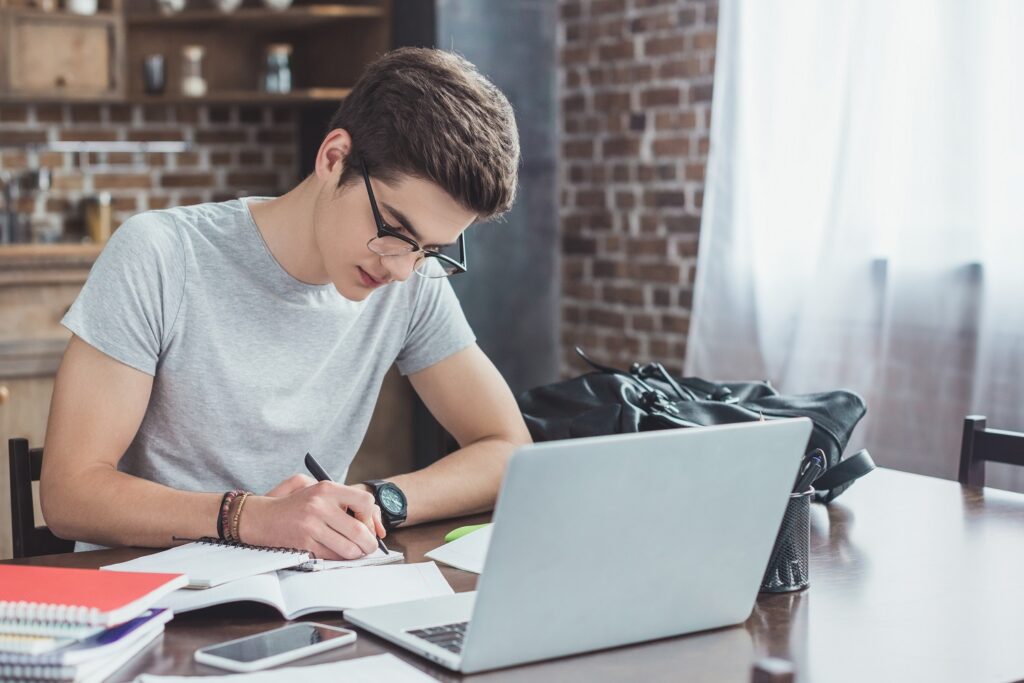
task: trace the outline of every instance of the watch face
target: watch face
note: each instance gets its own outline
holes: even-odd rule
[[[398,514],[403,510],[405,503],[404,498],[400,492],[393,486],[388,486],[380,488],[379,495],[381,504],[389,514]]]

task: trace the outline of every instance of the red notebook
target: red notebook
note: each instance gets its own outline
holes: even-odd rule
[[[138,616],[162,597],[174,590],[186,586],[188,581],[186,575],[126,572],[106,572],[98,570],[16,565],[0,565],[0,631],[18,631],[18,625],[43,624],[57,624],[106,627],[122,623]]]

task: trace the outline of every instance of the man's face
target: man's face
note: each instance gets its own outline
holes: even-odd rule
[[[395,256],[380,256],[369,249],[366,244],[378,234],[368,194],[362,179],[340,189],[336,187],[342,164],[338,164],[322,187],[316,202],[314,225],[316,239],[326,272],[340,294],[351,301],[362,301],[375,289],[395,281],[403,281],[412,275],[418,254]],[[477,216],[461,206],[433,182],[404,175],[390,185],[374,178],[371,172],[370,180],[381,216],[388,226],[415,240],[423,247],[428,249],[455,242],[460,235]]]

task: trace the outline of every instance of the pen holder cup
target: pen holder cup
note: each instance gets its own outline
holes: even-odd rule
[[[791,592],[806,588],[809,584],[810,507],[815,489],[811,488],[804,492],[791,494],[777,538],[760,587],[760,592],[775,593]]]

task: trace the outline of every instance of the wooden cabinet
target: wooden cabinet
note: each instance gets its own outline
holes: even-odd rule
[[[0,405],[0,524],[0,558],[11,557],[10,525],[9,468],[7,457],[7,439],[26,436],[34,446],[43,443],[54,376],[70,334],[59,322],[77,295],[99,250],[93,246],[45,246],[25,245],[0,247],[0,386],[5,388],[6,399]]]
[[[98,13],[91,15],[78,15],[63,11],[45,12],[32,7],[0,6],[0,94],[12,97],[57,97],[70,99],[116,98],[124,95],[124,21],[119,0],[102,0]]]

